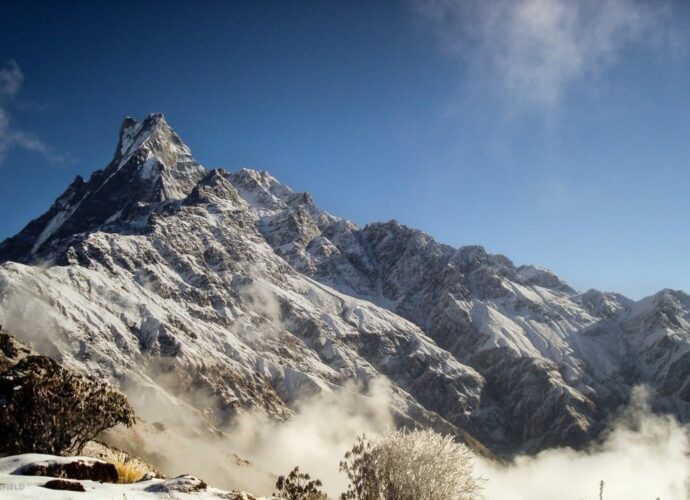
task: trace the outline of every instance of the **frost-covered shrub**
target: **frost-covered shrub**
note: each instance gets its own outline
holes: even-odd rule
[[[299,467],[295,467],[287,476],[279,476],[276,485],[277,492],[273,494],[278,498],[290,500],[326,500],[328,496],[320,490],[322,485],[321,481],[317,479],[311,480],[309,473],[299,473]]]
[[[50,358],[35,355],[26,357],[0,375],[0,454],[15,454],[31,452],[53,454],[71,454],[79,452],[86,442],[92,439],[103,430],[121,423],[129,426],[134,423],[134,413],[125,396],[108,383],[67,370]]]
[[[480,484],[473,472],[472,454],[466,446],[454,442],[450,436],[445,436],[430,430],[418,430],[412,431],[396,430],[379,439],[372,441],[363,436],[359,438],[340,465],[340,470],[346,473],[350,482],[348,490],[341,496],[342,500],[470,500],[479,498]]]

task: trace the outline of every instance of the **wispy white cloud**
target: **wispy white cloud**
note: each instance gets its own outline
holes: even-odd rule
[[[16,99],[21,89],[24,77],[20,67],[15,61],[9,60],[0,70],[0,166],[3,163],[11,149],[18,148],[37,153],[47,160],[55,163],[67,161],[69,156],[57,152],[50,146],[35,136],[13,125],[10,109],[16,104]]]
[[[424,17],[432,22],[445,50],[469,64],[472,71],[480,73],[483,84],[498,85],[497,90],[517,105],[552,110],[559,104],[572,85],[587,80],[596,79],[619,59],[623,51],[636,44],[658,42],[669,18],[670,6],[663,0],[648,2],[633,0],[416,0],[415,4]]]
[[[7,62],[5,67],[0,70],[0,98],[11,98],[17,95],[21,87],[23,80],[23,75],[17,63],[11,60],[12,61]]]

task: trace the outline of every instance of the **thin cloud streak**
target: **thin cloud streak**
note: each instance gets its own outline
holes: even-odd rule
[[[23,82],[24,76],[18,64],[11,59],[0,70],[0,166],[2,165],[11,149],[17,148],[36,153],[52,163],[60,163],[71,159],[68,155],[58,153],[50,146],[28,132],[17,129],[12,125],[12,118],[9,110],[14,104]]]
[[[535,108],[541,111],[554,111],[572,86],[580,82],[597,78],[618,61],[623,51],[634,45],[672,41],[667,22],[670,17],[670,6],[664,2],[648,3],[634,0],[415,0],[417,11],[432,24],[444,50],[454,56],[458,56],[480,80],[519,108]]]

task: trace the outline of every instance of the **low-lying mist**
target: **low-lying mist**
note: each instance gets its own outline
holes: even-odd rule
[[[347,483],[345,476],[339,473],[339,463],[346,451],[350,450],[358,435],[377,436],[393,426],[389,409],[390,399],[388,381],[382,377],[370,382],[366,395],[360,394],[357,387],[353,382],[334,392],[320,394],[298,405],[296,414],[286,423],[276,423],[258,414],[250,414],[240,417],[229,431],[234,452],[267,470],[280,474],[286,474],[295,466],[322,480],[327,491],[335,497],[346,489]]]
[[[377,436],[392,427],[388,381],[383,378],[373,379],[364,393],[353,382],[331,392],[325,391],[297,403],[294,414],[287,422],[277,422],[258,412],[241,414],[225,428],[212,430],[200,412],[148,381],[137,378],[123,387],[141,420],[133,429],[116,428],[105,433],[104,438],[109,444],[138,455],[159,467],[167,474],[191,473],[202,478],[214,486],[226,489],[239,489],[262,495],[273,493],[277,475],[286,474],[295,466],[324,482],[325,489],[335,498],[346,489],[346,477],[339,473],[339,463],[359,435]]]
[[[172,433],[186,436],[183,440],[173,439],[174,445],[161,449],[171,473],[189,472],[198,475],[217,487],[244,489],[256,494],[270,494],[277,474],[285,474],[295,466],[322,480],[326,491],[334,498],[346,489],[346,477],[338,471],[339,462],[358,436],[364,433],[374,438],[392,426],[388,381],[382,378],[372,382],[366,394],[360,394],[354,383],[332,392],[325,392],[298,403],[293,418],[281,424],[257,413],[241,415],[219,436],[206,436],[194,429],[195,424],[177,415],[161,415]],[[595,500],[599,498],[600,481],[604,481],[603,498],[607,500],[690,500],[690,440],[687,427],[681,426],[674,418],[652,414],[646,402],[645,390],[637,388],[630,404],[614,421],[601,442],[581,452],[567,448],[546,450],[535,456],[520,456],[508,465],[477,457],[475,473],[485,479],[483,495],[486,500]],[[234,454],[250,461],[252,466],[235,467],[228,460]]]
[[[600,481],[604,481],[603,496],[604,500],[690,500],[690,442],[688,426],[681,426],[674,418],[652,414],[647,403],[647,392],[638,386],[629,405],[613,422],[602,443],[580,452],[567,448],[546,450],[533,457],[521,456],[508,466],[481,459],[477,461],[477,471],[486,479],[484,493],[487,500],[509,499],[514,500],[586,500],[599,498]]]

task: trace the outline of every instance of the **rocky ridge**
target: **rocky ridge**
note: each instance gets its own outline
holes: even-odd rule
[[[505,256],[488,254],[482,247],[452,248],[394,221],[360,227],[320,210],[307,193],[296,193],[265,172],[244,169],[237,172],[204,169],[159,113],[140,122],[125,119],[113,161],[86,181],[78,177],[47,212],[0,246],[0,320],[19,333],[22,326],[38,320],[55,332],[49,338],[29,339],[35,347],[74,367],[117,381],[125,392],[146,388],[149,395],[162,393],[202,414],[209,421],[223,425],[239,414],[259,408],[275,419],[290,419],[298,400],[357,381],[364,392],[381,374],[391,380],[391,407],[398,424],[432,426],[504,456],[564,445],[581,446],[599,434],[609,414],[627,399],[634,384],[646,383],[653,389],[655,408],[690,420],[690,296],[668,289],[636,303],[618,294],[595,291],[577,292],[548,270],[533,266],[516,266]]]

